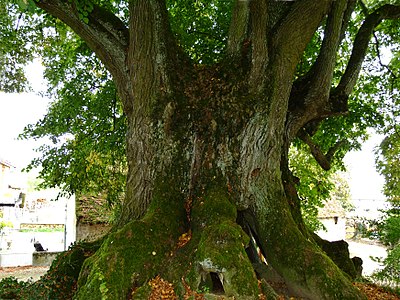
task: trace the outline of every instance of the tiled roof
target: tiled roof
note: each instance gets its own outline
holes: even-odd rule
[[[324,207],[320,209],[319,210],[318,217],[321,218],[331,218],[336,216],[341,217],[345,217],[345,211],[340,201],[332,199],[331,199],[326,202]]]
[[[76,197],[76,215],[78,222],[88,224],[99,224],[110,223],[110,219],[112,214],[112,209],[107,205],[107,201],[105,195],[81,195]]]

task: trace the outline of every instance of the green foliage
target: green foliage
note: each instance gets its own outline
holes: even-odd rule
[[[382,234],[382,238],[385,242],[387,244],[391,245],[392,247],[400,242],[400,211],[397,210],[395,215],[393,214],[388,217],[385,221],[383,225],[381,230]]]
[[[389,286],[396,287],[397,293],[400,293],[400,242],[388,253],[388,256],[381,262],[384,266],[384,268],[373,274],[373,278]]]
[[[29,25],[36,22],[32,18],[28,17],[26,18],[19,14],[19,7],[12,1],[8,0],[0,1],[0,22],[1,26],[0,35],[0,91],[11,92],[21,92],[27,90],[28,86],[23,67],[30,61],[33,59],[33,51],[32,47],[34,36]],[[24,1],[17,1],[20,3]]]
[[[290,164],[293,175],[300,179],[297,186],[298,194],[301,200],[301,207],[304,220],[306,224],[311,229],[315,231],[323,228],[322,224],[318,219],[318,211],[325,206],[326,202],[330,200],[338,201],[343,208],[347,209],[351,206],[350,202],[350,196],[349,187],[345,179],[338,170],[338,166],[334,167],[329,171],[324,171],[317,163],[308,150],[305,145],[300,144],[290,149]]]
[[[0,47],[0,91],[21,91],[28,88],[22,67],[35,56],[40,56],[42,64],[46,67],[44,75],[48,84],[47,97],[53,99],[46,116],[35,124],[29,124],[20,137],[37,139],[45,137],[50,141],[38,149],[39,155],[25,170],[30,170],[37,167],[41,170],[39,188],[60,187],[67,193],[84,192],[105,192],[110,202],[119,202],[124,189],[126,167],[125,152],[125,142],[126,122],[114,85],[108,72],[85,43],[72,32],[65,24],[49,15],[42,15],[39,10],[33,9],[34,5],[33,1],[14,0],[0,3],[2,23],[0,34],[4,35]],[[117,12],[123,20],[127,4],[123,1],[106,1],[100,0],[95,2],[91,1],[74,1],[77,13],[83,21],[87,22],[88,15],[93,9],[93,3],[101,4],[112,11]]]
[[[391,127],[393,130],[382,142],[376,153],[376,164],[378,172],[385,178],[384,190],[383,191],[387,199],[391,205],[391,207],[385,211],[385,214],[382,221],[377,224],[378,235],[382,242],[383,242],[391,247],[395,247],[400,241],[400,175],[399,171],[400,167],[400,145],[396,128]]]
[[[35,124],[28,125],[20,137],[37,139],[44,137],[50,138],[50,142],[42,146],[37,150],[43,155],[32,161],[27,170],[37,167],[41,168],[39,176],[43,181],[39,184],[39,188],[58,187],[69,193],[105,192],[111,202],[119,200],[124,189],[126,165],[125,156],[125,143],[126,121],[113,83],[108,73],[85,44],[73,34],[63,24],[56,22],[57,32],[45,36],[42,51],[43,63],[46,67],[45,76],[49,83],[48,96],[55,99],[49,108],[46,116]]]
[[[298,148],[292,147],[290,153],[290,165],[294,176],[298,177],[300,181],[297,187],[298,193],[301,200],[301,207],[304,220],[310,229],[314,230],[314,231],[322,228],[322,224],[317,220],[318,210],[324,206],[324,201],[329,197],[330,191],[333,187],[333,185],[324,172],[305,148],[304,146]]]
[[[20,299],[21,292],[25,290],[30,284],[29,282],[18,281],[15,277],[9,277],[2,279],[0,282],[0,298],[3,299]]]
[[[169,14],[171,18],[171,28],[176,35],[182,48],[186,51],[195,62],[203,64],[210,64],[217,61],[222,58],[226,44],[232,7],[234,2],[233,0],[198,0],[194,1],[190,0],[167,0]]]
[[[85,23],[89,23],[89,14],[93,11],[94,7],[93,2],[90,0],[83,0],[77,1],[75,0],[74,2],[77,8],[78,14],[80,19],[84,21]]]
[[[397,0],[365,0],[364,2],[366,6],[370,8],[370,9],[375,8],[384,4],[397,4],[400,2]]]
[[[123,191],[125,179],[126,162],[124,157],[125,147],[124,141],[125,123],[125,117],[121,114],[115,93],[115,88],[109,80],[101,92],[94,94],[87,93],[85,97],[80,96],[81,89],[76,90],[73,84],[68,84],[62,92],[69,91],[57,102],[53,102],[47,115],[35,125],[26,127],[24,134],[24,138],[39,138],[45,136],[51,138],[52,144],[45,144],[38,149],[43,156],[32,161],[27,170],[37,167],[42,167],[39,177],[44,180],[38,187],[50,187],[61,186],[66,192],[73,193],[106,192],[110,200],[117,200]]]
[[[377,169],[385,177],[384,193],[391,205],[390,209],[386,210],[383,219],[377,223],[377,233],[380,240],[385,244],[389,246],[387,258],[382,261],[384,268],[374,274],[374,278],[392,286],[400,286],[400,198],[400,191],[399,187],[400,175],[399,171],[400,155],[400,147],[397,131],[394,131],[384,139],[377,151]]]
[[[376,162],[379,173],[385,177],[384,193],[388,200],[392,203],[398,208],[400,205],[400,140],[396,131],[391,135],[387,136],[382,142],[377,152],[377,157]]]

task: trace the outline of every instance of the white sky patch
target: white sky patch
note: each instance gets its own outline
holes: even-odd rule
[[[9,94],[0,92],[0,158],[8,161],[19,170],[25,167],[32,159],[39,155],[33,150],[41,145],[44,141],[24,140],[18,140],[18,135],[22,133],[25,126],[32,123],[35,123],[44,116],[47,110],[50,100],[38,95],[39,92],[44,91],[45,87],[43,79],[43,68],[38,60],[27,67],[27,75],[34,92],[17,94]]]
[[[345,157],[345,163],[348,169],[349,177],[349,183],[352,199],[357,200],[357,199],[366,200],[385,200],[385,197],[382,192],[384,183],[384,178],[376,171],[374,149],[379,145],[383,138],[384,137],[373,133],[370,138],[363,145],[361,151],[350,151]]]

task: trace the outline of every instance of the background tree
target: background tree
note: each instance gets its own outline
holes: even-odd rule
[[[296,188],[297,180],[289,171],[288,158],[289,147],[297,138],[303,141],[321,167],[327,170],[365,133],[366,121],[373,119],[379,104],[358,92],[355,86],[364,60],[372,62],[373,49],[368,48],[371,35],[383,25],[383,37],[389,44],[398,45],[397,29],[400,6],[373,2],[358,7],[354,0],[248,1],[167,1],[146,0],[126,1],[79,1],[41,0],[16,2],[24,11],[24,22],[18,22],[18,13],[4,19],[24,26],[19,40],[34,44],[20,61],[37,52],[51,58],[45,62],[50,71],[46,74],[55,91],[81,108],[107,107],[117,92],[127,124],[126,149],[128,169],[125,196],[120,216],[113,232],[106,237],[98,251],[85,261],[80,273],[76,298],[146,298],[151,291],[146,282],[159,275],[173,283],[176,293],[182,296],[205,286],[213,293],[222,293],[242,299],[254,299],[260,294],[256,276],[263,277],[263,266],[254,251],[259,248],[271,267],[277,272],[294,295],[312,299],[362,299],[363,295],[352,285],[349,279],[318,245],[325,244],[304,225]],[[82,161],[71,155],[71,161],[80,165],[91,156],[88,172],[93,164],[100,171],[99,157],[112,162],[113,151],[94,151],[95,142],[82,147]],[[89,120],[95,116],[84,110],[69,120],[75,136],[66,145],[82,144],[77,133],[93,126],[79,127],[79,119]],[[104,73],[100,67],[91,69],[92,79],[70,71],[98,64],[95,55],[109,73]],[[123,118],[115,105],[110,107],[103,128],[113,131],[113,117]],[[79,85],[70,83],[75,73],[84,87],[85,80],[98,82],[98,87],[86,86],[89,95],[79,92]],[[67,65],[63,80],[51,66]],[[2,5],[10,12],[17,11],[16,3],[7,1]],[[350,260],[345,260],[347,273],[352,276],[355,272]],[[59,122],[58,115],[50,115],[42,123]],[[18,51],[17,43],[9,46],[6,50]],[[115,163],[103,164],[105,171]],[[75,34],[71,33],[62,23],[69,26]],[[69,54],[65,59],[57,52]],[[374,86],[364,82],[365,88]],[[77,174],[85,179],[86,173]]]
[[[400,218],[399,185],[399,168],[400,150],[398,129],[399,119],[398,107],[399,101],[399,48],[391,46],[386,39],[379,39],[381,45],[392,50],[392,55],[388,63],[384,63],[380,57],[379,62],[379,72],[375,75],[379,76],[379,85],[388,87],[378,93],[379,99],[384,105],[382,109],[385,116],[385,125],[380,129],[380,133],[385,136],[381,144],[376,150],[376,164],[378,172],[384,177],[385,181],[383,192],[390,205],[381,219],[376,221],[378,238],[388,247],[388,257],[382,261],[384,268],[375,274],[377,279],[387,283],[392,286],[398,286],[400,282],[399,264],[400,258]],[[393,29],[389,23],[382,27],[382,32],[376,34],[377,40],[382,33],[390,33]]]
[[[377,279],[391,286],[398,288],[400,281],[400,232],[400,222],[399,173],[400,152],[398,135],[395,125],[392,130],[382,142],[377,152],[377,165],[378,171],[385,177],[384,193],[391,206],[385,211],[383,216],[380,220],[376,220],[376,226],[378,237],[384,244],[388,246],[388,257],[381,261],[384,267],[374,274]]]

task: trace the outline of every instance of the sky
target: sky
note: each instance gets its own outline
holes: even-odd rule
[[[49,103],[49,99],[39,96],[37,92],[44,91],[43,75],[42,77],[43,70],[40,64],[36,63],[27,67],[27,76],[35,92],[18,94],[9,94],[0,92],[0,159],[7,160],[18,170],[26,166],[30,160],[39,155],[33,150],[42,144],[41,141],[27,140],[19,140],[18,135],[23,132],[24,127],[29,124],[36,122],[45,115]]]
[[[384,137],[376,134],[371,134],[371,136],[363,145],[361,151],[350,151],[345,157],[345,162],[348,172],[348,182],[350,187],[352,199],[359,200],[384,200],[385,198],[382,192],[384,181],[383,176],[376,172],[375,163],[374,148],[380,144],[383,138]]]
[[[39,62],[29,66],[27,72],[28,78],[35,92],[20,94],[10,94],[0,93],[0,110],[1,114],[0,123],[0,158],[8,161],[19,170],[26,166],[33,158],[40,155],[33,150],[42,145],[42,141],[24,140],[18,140],[18,135],[22,132],[24,127],[28,124],[36,122],[45,115],[50,100],[40,96],[37,93],[44,90],[45,86],[42,77],[43,70]],[[373,149],[380,143],[383,137],[373,134],[371,138],[364,144],[361,151],[353,151],[347,154],[345,160],[348,170],[348,180],[350,187],[352,199],[373,200],[385,200],[382,191],[384,181],[383,177],[378,174],[375,169]]]
[[[19,140],[18,136],[27,124],[34,123],[42,117],[44,116],[47,108],[47,100],[33,94],[8,94],[0,93],[0,109],[1,113],[0,124],[0,158],[9,161],[12,165],[18,169],[23,168],[37,153],[33,150],[41,145],[40,141],[26,140]]]
[[[345,158],[345,164],[347,165],[348,175],[348,183],[350,188],[351,198],[351,202],[354,208],[347,216],[355,218],[378,219],[382,216],[381,210],[388,209],[390,206],[382,192],[384,183],[384,178],[380,174],[376,172],[375,163],[374,148],[380,145],[383,138],[384,137],[376,134],[371,134],[371,137],[363,145],[361,151],[353,151],[347,154]]]

